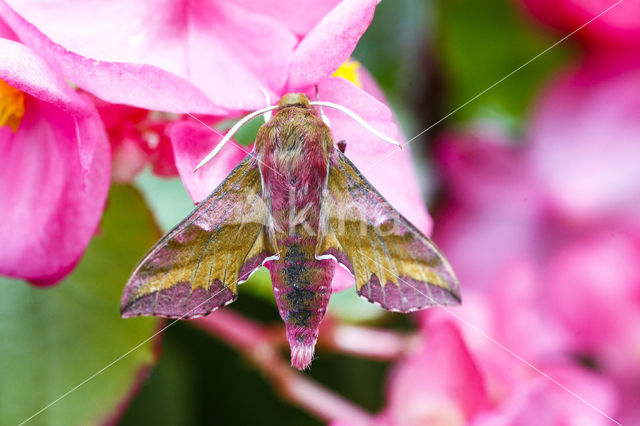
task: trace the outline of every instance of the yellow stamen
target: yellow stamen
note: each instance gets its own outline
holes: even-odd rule
[[[346,79],[357,85],[358,87],[362,87],[362,83],[357,72],[361,65],[359,62],[351,59],[347,59],[332,75],[336,77],[341,77]]]
[[[0,127],[7,125],[16,133],[22,118],[25,112],[24,101],[24,93],[6,83],[6,82],[0,79]]]

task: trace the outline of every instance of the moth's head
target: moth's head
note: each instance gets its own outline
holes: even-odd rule
[[[281,110],[288,107],[297,107],[310,109],[311,108],[308,97],[304,94],[300,93],[291,93],[283,96],[280,100],[278,104],[278,109]]]

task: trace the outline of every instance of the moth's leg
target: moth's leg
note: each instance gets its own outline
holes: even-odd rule
[[[345,153],[346,147],[346,142],[345,140],[341,140],[337,142],[337,146],[339,150],[343,153]]]

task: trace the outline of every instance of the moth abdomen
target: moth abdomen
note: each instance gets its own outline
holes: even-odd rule
[[[306,368],[311,361],[318,334],[319,325],[326,311],[331,293],[331,284],[335,267],[332,260],[316,260],[314,252],[315,247],[314,240],[300,242],[288,245],[280,260],[271,262],[270,266],[275,296],[280,315],[285,324],[287,337],[291,347],[292,359],[292,365],[297,368],[302,369]]]

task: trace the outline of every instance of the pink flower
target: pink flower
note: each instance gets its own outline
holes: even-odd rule
[[[94,97],[93,100],[107,131],[111,145],[112,163],[112,181],[123,183],[131,182],[138,173],[142,171],[147,164],[151,165],[152,170],[156,175],[164,177],[172,177],[178,174],[175,164],[173,150],[170,140],[166,132],[167,125],[174,121],[174,117],[170,117],[165,113],[155,112],[134,107],[107,103]]]
[[[640,255],[640,176],[636,162],[640,155],[640,128],[634,119],[638,112],[637,63],[633,58],[593,55],[550,85],[536,105],[525,145],[518,147],[482,142],[468,143],[469,137],[446,137],[440,153],[452,197],[436,230],[436,242],[441,243],[466,289],[464,306],[449,310],[460,318],[467,343],[481,366],[492,399],[510,407],[504,392],[522,379],[502,371],[509,358],[478,336],[478,330],[553,377],[559,373],[560,382],[611,417],[637,423],[639,414],[631,398],[620,397],[630,391],[638,398],[640,338],[636,325],[640,319],[640,269],[636,260]],[[566,412],[550,400],[543,404],[558,419],[572,419],[579,407]],[[576,354],[593,363],[604,376],[598,378],[576,362]],[[533,389],[529,401],[521,403],[523,412],[544,403]],[[585,394],[570,384],[584,381]],[[512,416],[509,424],[521,424],[523,417]],[[600,413],[591,422],[609,421]]]
[[[332,134],[335,141],[345,140],[347,145],[345,153],[379,192],[406,217],[427,235],[431,232],[431,219],[422,200],[409,150],[400,150],[370,133],[359,124],[341,112],[326,108],[325,113],[330,121]],[[177,166],[181,177],[195,203],[205,198],[229,173],[252,148],[235,144],[225,147],[211,163],[194,174],[193,169],[208,152],[215,146],[222,136],[201,124],[188,120],[173,124],[168,132],[173,143]],[[320,82],[318,86],[321,99],[343,105],[362,117],[365,121],[387,136],[402,140],[391,112],[386,105],[344,78],[334,77]],[[342,268],[337,267],[334,282],[334,291],[340,291],[354,284],[354,278]],[[377,95],[381,96],[376,85],[366,71],[361,71],[362,82]]]
[[[544,218],[544,207],[541,197],[528,170],[520,166],[522,153],[510,147],[507,141],[489,141],[481,136],[448,134],[441,138],[436,158],[442,170],[449,200],[440,213],[433,238],[447,256],[466,292],[472,289],[483,291],[492,291],[502,267],[521,257],[534,255],[537,251],[536,228]]]
[[[328,1],[311,5],[282,1],[275,6],[252,0],[229,0],[206,3],[173,2],[132,4],[120,1],[97,4],[77,1],[51,9],[36,2],[0,2],[0,9],[13,29],[25,43],[36,48],[78,86],[109,102],[172,112],[185,112],[227,116],[265,106],[264,88],[274,100],[286,92],[307,91],[313,98],[313,85],[319,85],[321,99],[346,104],[389,136],[395,136],[396,128],[389,110],[385,105],[346,81],[328,78],[346,60],[370,22],[377,2],[373,0]],[[415,202],[421,200],[408,151],[394,154],[392,160],[374,164],[393,148],[371,135],[350,119],[328,110],[336,140],[346,139],[349,143],[348,155],[380,191],[426,234],[430,232],[431,220],[423,207],[415,208]],[[215,144],[221,136],[190,120],[182,120],[170,129],[177,169],[195,202],[200,201],[219,183],[247,152],[247,148],[229,147],[216,159],[216,165],[193,175],[192,168]],[[117,127],[107,124],[113,143],[115,179],[122,181],[130,180],[142,167],[154,150],[149,150],[139,124],[122,126],[122,118],[140,111],[104,107],[102,117],[119,117]],[[351,276],[339,269],[335,288],[343,288],[354,283]],[[376,85],[363,70],[362,78],[369,89]],[[166,149],[158,154],[162,160],[171,157]],[[378,87],[373,89],[375,96],[381,97]],[[100,22],[94,20],[97,13],[101,16]]]
[[[568,339],[562,328],[554,319],[538,289],[540,280],[536,277],[536,270],[526,262],[515,262],[505,269],[491,295],[486,295],[476,291],[467,292],[463,306],[423,312],[422,316],[424,327],[428,330],[436,330],[450,326],[452,319],[457,323],[485,385],[487,400],[486,408],[469,423],[475,426],[546,424],[582,424],[605,425],[610,423],[608,416],[615,412],[618,395],[611,380],[572,363],[568,351]]]
[[[540,188],[546,195],[553,210],[572,223],[589,223],[620,221],[640,224],[640,170],[637,160],[640,156],[640,123],[636,118],[640,112],[640,86],[636,83],[640,77],[640,57],[625,57],[605,55],[590,55],[577,68],[568,70],[546,89],[536,106],[530,125],[529,135],[530,141],[527,156],[528,167],[535,176]]]
[[[606,426],[612,424],[610,413],[614,412],[616,407],[616,394],[610,382],[594,373],[581,368],[569,365],[560,365],[549,367],[543,367],[549,378],[534,372],[526,375],[518,361],[503,360],[500,367],[504,376],[511,376],[512,382],[506,384],[507,389],[502,400],[494,401],[493,409],[481,413],[471,425],[475,426],[523,426],[546,425],[599,425]],[[561,387],[557,383],[571,390],[573,394]]]
[[[483,378],[475,361],[466,346],[458,330],[453,324],[445,322],[433,327],[425,327],[423,340],[413,353],[393,366],[387,385],[387,398],[386,407],[376,416],[372,426],[460,426],[470,424],[489,407]],[[333,421],[330,426],[357,426],[347,421]]]
[[[640,231],[633,234],[603,230],[572,241],[557,250],[550,262],[543,278],[548,282],[550,300],[563,325],[570,331],[575,352],[594,358],[601,369],[615,376],[634,374],[640,384],[640,298],[640,268],[637,263],[640,258]]]
[[[58,72],[28,47],[6,38],[0,38],[0,48],[2,59],[0,67],[0,274],[25,279],[40,285],[52,284],[64,277],[79,260],[96,229],[104,207],[108,190],[110,161],[108,143],[103,126],[91,102],[75,92]],[[0,22],[0,37],[14,37]]]
[[[276,4],[252,0],[234,0],[197,2],[166,0],[159,2],[133,2],[121,0],[102,2],[77,0],[50,7],[36,0],[18,1],[0,2],[0,12],[23,42],[37,50],[69,79],[82,88],[109,102],[126,104],[155,110],[223,115],[235,111],[253,110],[264,106],[263,88],[275,99],[285,92],[298,91],[315,84],[327,77],[347,58],[372,19],[377,0],[354,0],[318,2],[281,1]]]
[[[0,1],[0,11],[23,42],[36,49],[73,83],[107,102],[176,113],[196,113],[223,116],[237,116],[240,111],[257,109],[265,105],[265,90],[274,100],[287,92],[304,90],[326,78],[348,57],[373,17],[376,0],[334,0],[306,3],[287,1],[275,4],[252,0],[230,0],[210,2],[173,1],[132,3],[123,1],[105,2],[75,1],[51,8],[37,1]],[[172,151],[164,127],[170,120],[159,120],[138,110],[99,101],[101,114],[106,121],[112,143],[114,180],[129,181],[150,161],[156,174],[169,175],[176,173]],[[180,144],[181,156],[191,157],[201,152],[202,143]]]
[[[473,359],[456,328],[451,324],[442,323],[437,327],[427,329],[423,346],[415,354],[400,362],[394,367],[388,385],[388,403],[382,415],[381,424],[413,426],[424,425],[462,426],[470,423],[487,405],[483,379]]]
[[[575,35],[591,45],[606,47],[621,47],[634,48],[640,40],[640,3],[632,1],[596,0],[586,1],[564,0],[557,1],[551,0],[521,0],[535,16],[543,22],[567,34],[592,21]]]
[[[618,343],[618,356],[627,353],[628,362],[634,356],[631,341],[618,338],[604,339],[595,330],[629,339],[633,334],[633,325],[638,313],[637,298],[633,294],[634,273],[638,273],[631,252],[605,255],[603,251],[593,253],[590,257],[568,258],[562,254],[564,245],[576,239],[576,235],[564,229],[562,223],[547,212],[548,200],[542,197],[543,191],[529,180],[529,191],[516,176],[529,173],[524,152],[507,149],[493,157],[496,147],[478,142],[468,145],[450,138],[448,144],[452,150],[464,148],[462,158],[469,158],[468,166],[455,169],[469,178],[454,176],[451,182],[468,184],[467,188],[457,188],[452,206],[442,211],[443,230],[436,228],[436,241],[441,243],[457,271],[466,290],[463,306],[421,313],[424,320],[434,328],[455,318],[484,378],[492,408],[480,417],[474,425],[527,425],[533,411],[541,424],[573,424],[571,419],[582,419],[574,424],[610,424],[604,415],[618,417],[616,406],[621,391],[614,387],[611,377],[600,377],[573,362],[575,353],[587,354],[575,341],[594,342],[600,348],[606,341]],[[516,357],[522,358],[587,401],[586,405]],[[511,155],[513,168],[502,177],[503,189],[498,189],[501,173],[506,172],[496,159]],[[631,373],[630,362],[621,364],[619,357],[613,361]],[[532,193],[531,204],[522,202],[528,193]],[[575,248],[583,247],[584,241],[575,241]],[[559,253],[565,262],[559,263],[555,258]],[[589,277],[592,284],[586,284],[584,277]],[[589,403],[601,411],[590,409]]]

